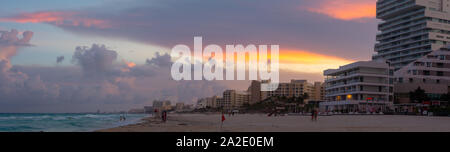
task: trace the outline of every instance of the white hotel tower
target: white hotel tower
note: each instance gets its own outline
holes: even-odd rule
[[[377,4],[376,18],[383,20],[378,26],[379,32],[376,37],[375,52],[377,52],[373,57],[374,60],[383,59],[390,61],[391,65],[397,70],[405,66],[419,58],[429,53],[433,50],[438,50],[450,42],[450,0],[378,0],[376,6]]]

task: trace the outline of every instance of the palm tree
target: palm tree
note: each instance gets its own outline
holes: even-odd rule
[[[422,102],[430,99],[428,97],[424,90],[419,87],[413,92],[409,92],[409,96],[411,101],[414,103],[422,103]]]
[[[304,98],[302,99],[309,99],[309,94],[308,93],[304,93],[302,97]]]

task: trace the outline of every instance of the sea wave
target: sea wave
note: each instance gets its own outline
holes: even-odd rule
[[[120,117],[124,114],[0,114],[0,132],[30,132],[46,131],[55,132],[67,132],[92,131],[102,129],[109,128],[136,123],[142,118],[146,116],[142,114],[129,114],[125,115],[127,117],[126,121],[120,121]]]

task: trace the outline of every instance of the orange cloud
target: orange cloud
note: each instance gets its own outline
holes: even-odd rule
[[[0,21],[5,22],[29,23],[46,23],[53,24],[59,26],[73,26],[90,27],[103,29],[106,28],[110,28],[111,26],[108,21],[86,17],[82,17],[79,12],[74,12],[60,11],[62,12],[54,11],[44,11],[40,12],[30,13],[25,13],[10,17],[4,18],[0,18]]]
[[[136,64],[132,62],[129,62],[123,59],[122,61],[124,62],[126,67],[122,68],[121,71],[124,72],[130,72],[130,68],[132,68],[136,66]]]
[[[307,73],[322,73],[324,69],[337,68],[340,66],[354,62],[354,61],[338,57],[325,55],[323,54],[314,53],[310,51],[296,50],[281,50],[279,56],[280,68],[292,71],[297,71]]]
[[[331,56],[316,53],[308,52],[310,51],[296,50],[281,50],[279,56],[281,64],[282,63],[291,63],[310,64],[330,64],[353,62],[350,60],[344,59],[339,57]]]
[[[329,16],[333,18],[344,20],[351,20],[365,18],[372,18],[376,16],[376,0],[325,0],[320,2],[319,2],[318,6],[314,6],[307,8],[308,11],[323,14]]]
[[[124,61],[128,68],[132,68],[136,66],[136,64],[132,62],[128,62],[124,60]]]

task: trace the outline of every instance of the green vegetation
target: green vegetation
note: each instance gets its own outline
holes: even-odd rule
[[[414,103],[421,103],[430,99],[428,97],[424,90],[419,87],[413,92],[410,92],[409,95],[410,100]]]
[[[306,93],[300,96],[294,97],[278,96],[270,97],[258,103],[252,105],[246,104],[244,105],[244,109],[249,112],[269,112],[273,111],[277,107],[285,107],[285,110],[279,110],[277,111],[284,112],[296,112],[303,111],[311,109],[312,105],[305,105],[305,100],[309,98],[309,95]]]

